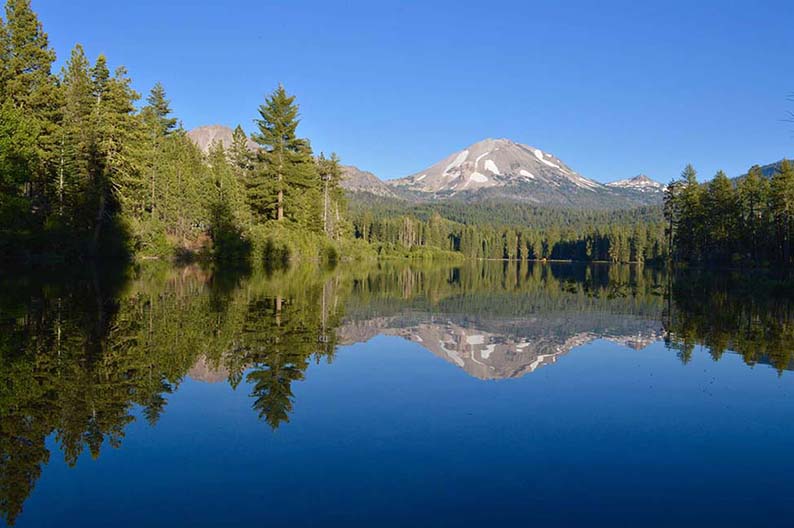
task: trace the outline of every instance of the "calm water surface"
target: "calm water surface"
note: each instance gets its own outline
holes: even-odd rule
[[[469,263],[461,266],[345,265],[333,271],[304,266],[280,271],[228,271],[152,264],[116,272],[89,269],[50,273],[3,272],[0,286],[0,524],[19,526],[637,526],[791,526],[794,522],[794,303],[776,286],[731,276],[692,275],[674,278],[657,271],[627,267]]]

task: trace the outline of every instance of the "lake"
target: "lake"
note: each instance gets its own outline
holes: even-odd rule
[[[674,277],[655,269],[626,266],[468,262],[456,266],[386,262],[378,264],[341,263],[335,270],[305,265],[283,270],[217,269],[149,263],[127,268],[2,272],[0,284],[0,524],[19,526],[291,526],[669,526],[673,525],[782,526],[794,524],[794,426],[794,305],[788,293],[767,280],[692,272]]]

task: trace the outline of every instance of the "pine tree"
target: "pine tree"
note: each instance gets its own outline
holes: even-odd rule
[[[140,145],[143,141],[143,133],[135,111],[135,103],[141,96],[131,88],[131,81],[128,77],[126,69],[122,67],[117,68],[112,77],[107,78],[107,67],[103,56],[100,56],[92,70],[93,94],[95,98],[95,116],[97,131],[97,156],[94,175],[94,193],[96,198],[94,206],[95,218],[92,242],[95,253],[98,249],[102,230],[108,218],[114,218],[121,214],[123,204],[128,207],[130,215],[143,213],[144,182],[141,174]]]
[[[93,88],[97,103],[101,103],[106,96],[109,90],[110,72],[107,65],[107,61],[104,54],[100,54],[91,70],[91,75],[93,83]]]
[[[737,189],[742,223],[741,243],[744,249],[748,251],[752,260],[757,261],[760,255],[760,246],[767,228],[766,211],[769,189],[769,182],[763,177],[760,167],[756,165],[749,170],[747,176],[739,181]]]
[[[350,229],[346,223],[347,208],[344,190],[341,186],[342,172],[340,161],[337,155],[333,152],[328,159],[321,153],[317,160],[317,170],[323,183],[323,223],[325,234],[331,238],[340,238]]]
[[[157,82],[151,90],[147,100],[147,112],[151,113],[151,117],[156,125],[158,133],[162,137],[166,136],[173,132],[177,125],[177,119],[170,116],[171,112],[170,103],[166,96],[165,89],[161,83]]]
[[[164,197],[168,190],[164,181],[159,181],[164,179],[162,165],[165,161],[167,145],[166,138],[170,136],[177,124],[177,118],[170,117],[171,110],[162,85],[158,81],[152,89],[147,99],[147,104],[141,111],[141,116],[147,132],[146,156],[146,166],[144,170],[149,187],[146,208],[150,214],[152,220],[165,220],[165,212],[158,210]]]
[[[731,182],[723,171],[718,171],[714,178],[709,182],[704,202],[705,210],[705,227],[707,231],[706,239],[709,251],[710,260],[724,261],[730,258],[733,249],[732,243],[736,234],[737,222],[737,201],[733,186]]]
[[[25,195],[42,223],[48,210],[49,178],[56,149],[59,104],[55,77],[50,72],[56,54],[49,46],[48,37],[36,15],[31,9],[29,0],[7,0],[5,26],[3,33],[4,49],[4,76],[2,97],[23,113],[26,122],[35,125],[37,135],[35,156],[29,159],[28,171],[23,184]]]
[[[783,160],[779,169],[772,178],[770,186],[770,205],[776,229],[777,247],[779,252],[778,257],[786,266],[791,262],[791,239],[794,220],[794,170],[787,160]]]
[[[665,220],[665,233],[667,240],[667,248],[668,256],[674,257],[678,254],[673,250],[676,239],[676,233],[680,219],[680,201],[679,197],[680,193],[681,183],[674,180],[669,183],[664,192],[663,207],[663,213]]]
[[[62,74],[62,93],[63,101],[60,149],[57,172],[57,213],[63,223],[79,234],[85,234],[92,225],[87,209],[90,201],[90,181],[93,177],[92,172],[95,168],[92,162],[95,156],[96,142],[94,120],[95,99],[93,93],[93,83],[90,76],[89,65],[82,46],[78,44],[74,48]],[[64,215],[67,210],[70,215]]]
[[[10,46],[9,37],[5,22],[1,16],[0,19],[0,106],[6,101],[6,84],[9,73],[8,71],[8,67],[10,60]]]
[[[697,173],[691,165],[687,165],[681,175],[681,188],[679,196],[679,216],[676,247],[681,256],[685,260],[696,261],[700,259],[703,246],[703,239],[702,198],[703,190],[697,180]]]
[[[309,141],[297,137],[298,111],[294,96],[289,96],[281,84],[259,108],[260,118],[256,121],[259,131],[251,138],[262,147],[258,154],[258,165],[249,186],[249,200],[252,209],[260,219],[275,218],[278,222],[287,218],[308,229],[320,231],[322,227],[320,179],[317,173]]]
[[[5,36],[8,60],[6,66],[8,74],[6,87],[7,95],[20,107],[35,113],[42,112],[48,114],[52,111],[55,101],[53,97],[55,86],[51,71],[51,67],[55,59],[55,53],[49,46],[48,37],[36,15],[31,8],[29,0],[8,0],[6,7],[6,21]]]

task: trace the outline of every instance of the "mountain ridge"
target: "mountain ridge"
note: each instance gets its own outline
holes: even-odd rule
[[[608,183],[601,183],[583,176],[557,157],[536,147],[516,142],[506,138],[487,138],[449,155],[427,168],[405,177],[391,180],[382,180],[371,172],[352,165],[342,165],[342,187],[351,195],[365,197],[371,195],[381,199],[397,200],[413,203],[432,203],[438,201],[460,201],[468,203],[479,203],[485,201],[506,201],[530,204],[534,206],[579,207],[602,209],[620,209],[661,204],[664,186],[644,175]],[[233,129],[217,124],[197,127],[187,132],[187,136],[206,154],[212,143],[218,141],[228,148],[232,144]],[[246,145],[254,152],[258,147],[249,137]]]
[[[402,178],[380,181],[393,190],[396,196],[410,202],[461,201],[470,203],[491,200],[501,200],[526,203],[536,206],[582,207],[603,209],[632,207],[661,204],[664,185],[643,175],[606,184],[582,176],[559,158],[536,147],[516,142],[506,138],[487,138],[449,155],[427,168]],[[350,187],[352,192],[362,192],[361,188]]]

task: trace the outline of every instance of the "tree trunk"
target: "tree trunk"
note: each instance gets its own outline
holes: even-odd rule
[[[94,255],[98,255],[99,239],[101,234],[101,230],[103,222],[105,215],[106,203],[106,199],[104,191],[100,195],[99,204],[97,212],[96,221],[94,229],[92,245]]]
[[[282,220],[284,215],[283,212],[283,190],[279,189],[277,197],[277,220],[280,221]]]

